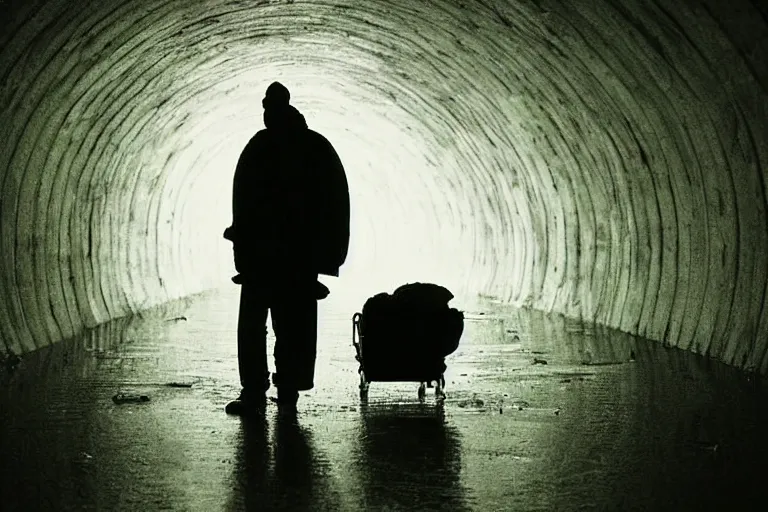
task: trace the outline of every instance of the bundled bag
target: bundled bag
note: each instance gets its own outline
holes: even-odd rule
[[[448,304],[454,296],[449,290],[436,284],[416,282],[404,285],[396,289],[392,294],[380,293],[370,298],[365,302],[360,323],[360,330],[364,337],[363,350],[363,358],[367,367],[377,363],[384,364],[404,364],[405,359],[415,365],[426,364],[433,366],[436,362],[444,372],[445,366],[442,360],[457,349],[463,330],[464,314],[454,308],[450,308]]]

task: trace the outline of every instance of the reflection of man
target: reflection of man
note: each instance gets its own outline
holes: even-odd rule
[[[322,467],[326,459],[322,453],[318,453],[312,430],[301,424],[295,415],[278,414],[270,439],[266,418],[263,414],[241,424],[240,434],[237,438],[231,476],[228,480],[231,484],[228,501],[225,505],[225,510],[295,510],[300,511],[319,510],[343,510],[339,495],[335,490],[328,471],[317,471],[317,467]]]
[[[227,405],[227,413],[239,413],[254,405],[264,404],[265,394],[270,385],[266,351],[266,318],[269,309],[276,340],[274,355],[276,370],[271,379],[277,388],[277,404],[290,409],[295,408],[299,391],[311,389],[314,385],[317,325],[317,299],[327,295],[327,290],[317,282],[318,274],[337,275],[346,258],[349,240],[349,191],[343,166],[333,147],[322,135],[309,129],[303,116],[289,103],[290,93],[282,84],[275,82],[268,87],[263,103],[265,129],[257,132],[242,152],[235,173],[233,191],[233,223],[225,232],[225,237],[234,243],[235,267],[240,274],[234,281],[242,284],[238,325],[238,359],[242,391],[238,399]]]

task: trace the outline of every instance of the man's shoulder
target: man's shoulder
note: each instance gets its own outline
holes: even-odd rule
[[[294,142],[299,144],[311,151],[317,151],[321,153],[335,153],[335,149],[328,139],[320,133],[310,129],[306,129],[299,135],[299,139],[294,139]],[[251,138],[245,148],[244,152],[260,152],[272,147],[277,142],[275,138],[276,134],[268,129],[262,129],[255,133]]]
[[[243,154],[261,151],[264,147],[268,145],[267,142],[269,135],[266,129],[262,129],[257,132],[251,137],[243,150]]]
[[[316,131],[311,129],[307,129],[306,132],[307,136],[314,139],[322,141],[327,141],[327,140],[323,135]]]
[[[249,141],[249,145],[253,144],[257,144],[263,141],[269,137],[269,133],[267,129],[261,129],[254,134]]]
[[[308,140],[316,147],[323,150],[332,149],[334,148],[328,139],[320,133],[310,129],[307,129],[306,134]]]
[[[248,145],[258,144],[266,142],[271,142],[273,138],[277,135],[275,132],[265,128],[258,131],[253,135],[249,141]],[[330,142],[320,133],[307,128],[303,133],[306,138],[312,142],[330,146]],[[294,138],[296,135],[292,135]]]

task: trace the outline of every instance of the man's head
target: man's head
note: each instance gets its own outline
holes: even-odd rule
[[[267,128],[274,128],[279,130],[290,129],[296,129],[307,128],[305,118],[290,104],[290,93],[286,87],[278,82],[273,82],[267,89],[265,96],[262,101],[264,109],[263,121]]]
[[[275,108],[283,108],[288,106],[290,101],[290,93],[285,86],[278,82],[273,82],[267,89],[264,99],[262,100],[262,104],[265,110]]]

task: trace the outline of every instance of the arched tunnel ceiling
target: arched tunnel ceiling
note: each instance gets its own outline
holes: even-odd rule
[[[716,357],[735,365],[765,371],[768,328],[766,310],[766,155],[768,12],[756,2],[704,0],[435,1],[216,1],[135,0],[131,1],[14,0],[3,2],[0,20],[0,188],[0,337],[8,350],[25,351],[67,337],[85,327],[220,283],[227,248],[220,236],[228,220],[231,179],[238,152],[260,124],[260,99],[268,82],[282,80],[311,125],[335,143],[348,171],[353,198],[353,239],[348,272],[391,276],[394,280],[427,276],[468,292],[482,292],[515,303],[593,321]]]

